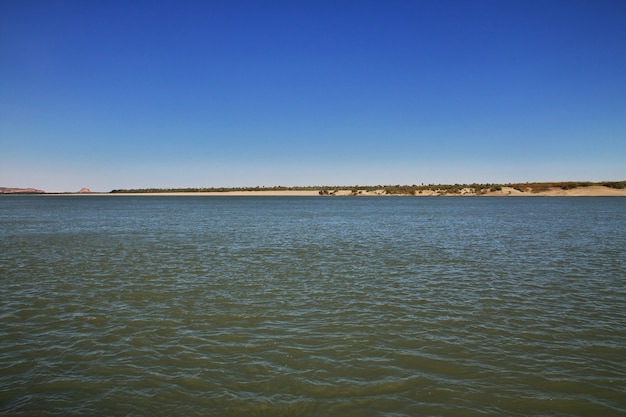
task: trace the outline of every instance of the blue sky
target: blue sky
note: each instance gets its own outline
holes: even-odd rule
[[[83,187],[102,192],[120,188],[303,185],[403,184],[585,180],[626,180],[626,2],[605,0],[328,1],[62,1],[0,0],[0,186],[41,188],[50,191],[75,191]]]

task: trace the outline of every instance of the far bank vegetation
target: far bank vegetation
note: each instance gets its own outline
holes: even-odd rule
[[[601,186],[617,189],[626,189],[626,181],[615,181],[611,182],[544,182],[493,184],[489,183],[483,184],[474,183],[466,184],[390,185],[374,185],[334,186],[292,186],[256,187],[215,187],[193,188],[157,188],[135,189],[120,189],[112,190],[111,193],[175,193],[252,191],[319,191],[320,195],[328,196],[339,195],[345,195],[342,191],[349,190],[349,195],[373,194],[384,195],[418,195],[422,194],[449,195],[482,195],[495,192],[502,191],[504,187],[526,193],[539,193],[556,189],[568,190],[582,187]]]

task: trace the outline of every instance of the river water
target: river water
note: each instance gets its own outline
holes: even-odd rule
[[[1,196],[0,201],[0,414],[14,416],[80,415],[135,416],[488,416],[617,416],[626,414],[626,198],[354,197],[241,197]]]

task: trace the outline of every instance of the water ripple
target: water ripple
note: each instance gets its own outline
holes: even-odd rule
[[[180,415],[263,416],[564,415],[621,415],[626,413],[626,326],[626,252],[626,212],[623,199],[244,199],[198,198],[92,199],[3,197],[0,213],[0,413],[11,415]]]

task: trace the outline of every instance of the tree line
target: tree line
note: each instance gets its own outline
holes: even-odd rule
[[[221,187],[165,188],[117,189],[110,191],[110,193],[176,193],[254,191],[318,191],[322,195],[331,195],[340,190],[351,190],[354,195],[360,191],[371,192],[380,190],[389,195],[417,195],[425,191],[430,191],[445,194],[460,194],[464,190],[470,190],[477,194],[483,194],[489,191],[493,192],[502,190],[503,187],[510,187],[520,191],[537,193],[555,188],[560,188],[566,190],[580,187],[601,186],[618,189],[626,189],[626,181],[614,181],[610,182],[543,182],[494,184],[490,183],[480,184],[476,183],[468,184],[463,184],[393,185],[363,185],[341,186],[302,186],[242,187]]]

